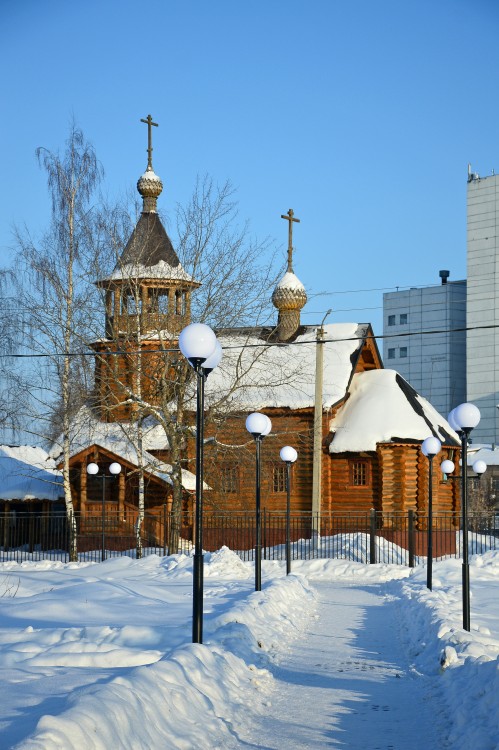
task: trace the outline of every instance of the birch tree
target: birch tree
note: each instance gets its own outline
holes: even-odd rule
[[[51,200],[51,223],[48,231],[38,243],[25,231],[17,231],[19,250],[16,261],[16,280],[17,292],[29,319],[29,345],[34,355],[39,355],[42,366],[37,389],[30,388],[31,394],[40,404],[37,414],[43,416],[47,422],[56,422],[62,436],[63,482],[66,509],[72,532],[70,556],[73,561],[77,556],[75,524],[69,474],[71,418],[89,392],[91,362],[83,353],[89,326],[89,315],[95,308],[95,291],[88,277],[89,256],[95,251],[91,226],[91,199],[102,175],[102,170],[92,146],[73,121],[70,126],[64,153],[52,152],[44,148],[37,149],[36,155],[41,168],[45,171]]]

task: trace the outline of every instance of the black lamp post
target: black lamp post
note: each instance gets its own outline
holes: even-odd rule
[[[280,452],[280,456],[286,465],[286,489],[287,493],[286,514],[286,574],[289,575],[291,571],[291,552],[290,529],[290,496],[291,474],[291,464],[295,462],[297,458],[297,451],[291,446],[284,446]]]
[[[432,506],[433,474],[433,458],[441,451],[441,442],[435,437],[432,436],[425,439],[422,444],[422,451],[429,461],[429,483],[428,506],[428,520],[427,543],[427,588],[432,590],[432,574],[433,552],[433,510]]]
[[[256,450],[256,498],[255,521],[256,526],[255,537],[255,591],[261,591],[261,509],[260,505],[261,497],[261,443],[264,437],[270,433],[271,427],[271,420],[265,415],[261,413],[256,412],[249,414],[246,420],[246,428],[251,434],[255,440]]]
[[[202,643],[203,617],[203,561],[202,543],[203,525],[203,457],[204,435],[204,387],[206,376],[219,364],[222,354],[222,349],[216,338],[215,334],[209,326],[198,323],[193,323],[184,328],[179,337],[179,348],[196,372],[197,385],[196,414],[196,486],[195,509],[195,550],[193,562],[193,610],[192,643]]]
[[[470,433],[478,424],[480,420],[480,411],[473,403],[463,403],[451,411],[448,418],[449,423],[461,436],[461,491],[462,513],[463,559],[462,569],[463,625],[464,630],[470,631],[470,591],[469,568],[468,531],[468,509],[467,504],[468,500],[467,485],[467,449]]]
[[[87,465],[86,470],[89,475],[94,476],[102,480],[102,499],[101,522],[101,561],[105,561],[106,557],[105,548],[105,482],[106,478],[113,478],[120,474],[122,466],[116,462],[111,463],[109,467],[110,475],[103,474],[98,476],[99,467],[96,463],[92,462]]]

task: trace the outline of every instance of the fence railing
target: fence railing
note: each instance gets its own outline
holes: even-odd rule
[[[371,513],[323,513],[320,517],[310,514],[291,514],[290,523],[291,550],[293,559],[333,558],[370,563],[382,562],[413,566],[426,562],[428,518],[410,511],[406,514]],[[0,562],[49,559],[69,561],[71,525],[64,513],[10,513],[0,513]],[[120,555],[137,556],[136,514],[128,514],[126,518],[107,510],[104,516],[75,514],[76,538],[79,559],[95,561]],[[203,549],[213,551],[225,546],[238,553],[243,560],[252,560],[255,541],[255,517],[253,512],[205,514],[203,528]],[[176,549],[169,549],[173,519],[165,507],[162,513],[145,515],[141,528],[140,538],[143,555],[153,554],[186,553],[193,549],[194,518],[184,514],[181,520]],[[462,557],[460,519],[457,514],[433,514],[433,557],[439,559],[450,556]],[[285,560],[286,514],[264,510],[261,515],[262,525],[262,557],[268,560]],[[469,553],[474,554],[499,548],[499,522],[494,513],[469,514]]]

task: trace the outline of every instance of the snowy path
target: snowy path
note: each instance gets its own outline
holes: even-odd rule
[[[295,641],[289,652],[274,669],[275,687],[269,698],[271,704],[260,724],[238,729],[238,741],[234,748],[263,748],[270,750],[328,748],[336,747],[351,750],[439,750],[447,746],[439,731],[437,702],[432,702],[429,693],[430,685],[426,678],[412,671],[399,637],[398,603],[394,598],[382,594],[379,585],[351,585],[344,583],[317,583],[317,612],[303,642]]]

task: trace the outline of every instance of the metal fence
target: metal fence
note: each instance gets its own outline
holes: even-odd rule
[[[334,558],[369,563],[383,562],[414,566],[425,562],[427,546],[427,518],[410,511],[406,514],[371,513],[336,514],[292,514],[289,520],[292,559]],[[0,562],[49,559],[69,561],[70,527],[64,512],[45,514],[12,512],[0,514]],[[123,518],[108,512],[104,516],[75,514],[78,560],[98,561],[117,556],[136,556],[136,530],[134,517]],[[205,514],[203,526],[203,549],[212,552],[226,545],[244,560],[252,560],[255,542],[255,517],[253,513]],[[178,547],[171,551],[168,546],[173,519],[166,511],[166,506],[161,514],[146,514],[141,529],[142,554],[187,553],[193,548],[194,518],[184,515],[181,520]],[[433,514],[433,555],[435,559],[462,556],[460,526],[460,517],[455,514],[437,515]],[[286,541],[286,513],[262,511],[262,557],[268,560],[284,560]],[[482,553],[490,549],[499,549],[499,524],[494,513],[469,514],[469,554]]]

